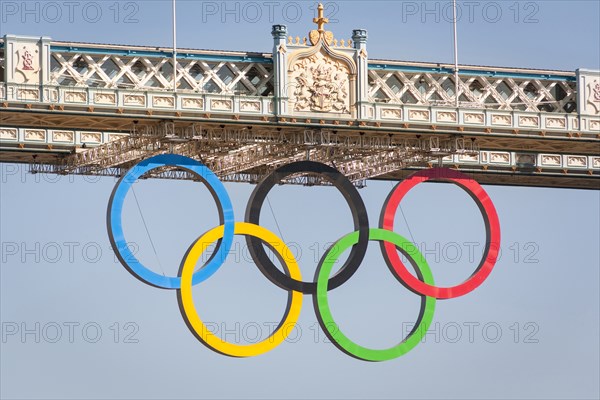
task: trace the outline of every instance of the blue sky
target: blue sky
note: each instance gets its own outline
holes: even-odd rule
[[[114,178],[33,176],[22,167],[0,164],[0,230],[2,249],[0,276],[1,324],[0,398],[597,398],[599,394],[600,193],[596,191],[485,186],[499,213],[502,230],[502,256],[488,280],[475,291],[458,299],[438,301],[432,329],[423,342],[405,356],[385,363],[363,363],[347,356],[325,341],[307,295],[295,336],[268,354],[248,359],[232,359],[209,351],[191,335],[179,312],[175,292],[148,287],[132,277],[113,257],[105,228],[106,205],[115,182]],[[569,70],[580,68],[600,69],[598,1],[488,2],[474,2],[471,17],[465,4],[459,27],[459,57],[460,63]],[[29,15],[22,10],[22,2],[1,2],[0,33],[51,37],[56,40],[165,46],[171,44],[170,1],[76,3],[71,12],[59,1],[60,18],[46,2],[28,2]],[[140,208],[130,195],[125,201],[125,234],[135,244],[141,260],[168,274],[174,274],[190,242],[218,223],[215,204],[201,183],[147,180],[134,184]],[[424,252],[439,284],[457,284],[472,272],[484,241],[484,227],[476,206],[464,192],[452,185],[428,184],[417,187],[408,194],[396,219],[397,231],[415,242]],[[354,2],[326,3],[336,38],[350,37],[352,28],[366,28],[369,33],[368,49],[370,58],[444,62],[452,62],[452,29],[444,14],[447,2]],[[304,2],[204,2],[179,0],[178,41],[181,47],[270,52],[272,23],[285,23],[291,35],[304,36],[311,28],[315,4]],[[398,343],[418,313],[419,298],[400,285],[386,268],[377,244],[373,242],[357,274],[329,297],[333,313],[348,336],[365,345],[382,348]],[[226,339],[244,341],[268,333],[269,323],[280,320],[287,294],[264,278],[248,257],[244,239],[237,238],[228,262],[210,279],[193,290],[198,310]],[[273,212],[265,207],[261,224],[282,236],[296,251],[304,277],[311,277],[325,245],[352,231],[351,217],[341,195],[334,188],[277,186],[269,196]],[[392,186],[391,182],[370,182],[360,192],[375,228],[381,207]],[[254,185],[227,184],[237,221],[243,220],[246,204]],[[156,254],[139,214],[143,214]]]

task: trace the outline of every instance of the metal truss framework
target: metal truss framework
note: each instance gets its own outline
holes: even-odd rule
[[[60,163],[51,165],[31,163],[31,172],[48,172],[60,174],[109,175],[120,176],[125,169],[145,158],[162,153],[173,152],[198,159],[226,181],[236,181],[243,180],[255,182],[277,167],[294,161],[309,160],[324,162],[334,166],[359,186],[364,186],[364,180],[391,173],[411,165],[420,165],[451,154],[477,155],[479,151],[475,142],[461,138],[445,139],[434,137],[423,139],[398,139],[391,135],[375,137],[358,134],[347,134],[324,130],[314,130],[278,131],[274,129],[249,129],[205,128],[196,124],[186,127],[177,127],[172,123],[165,123],[152,126],[147,126],[129,135],[89,150],[77,152],[62,159]],[[196,179],[193,175],[180,171],[170,169],[155,172],[152,176],[180,179]],[[285,183],[298,183],[307,185],[326,184],[317,177],[304,177],[289,178]]]

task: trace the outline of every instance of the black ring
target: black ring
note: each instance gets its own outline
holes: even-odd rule
[[[317,174],[331,182],[342,194],[346,200],[352,213],[355,231],[359,231],[358,243],[354,245],[348,258],[339,271],[329,279],[328,290],[334,289],[346,282],[357,270],[365,256],[369,241],[369,225],[367,213],[364,203],[356,188],[347,177],[337,170],[325,164],[312,161],[299,161],[279,167],[257,185],[249,199],[245,217],[247,222],[259,225],[260,213],[268,192],[283,179],[290,175],[305,172]],[[273,283],[286,290],[293,290],[307,294],[316,294],[316,282],[305,282],[295,280],[281,272],[270,259],[260,240],[250,236],[246,236],[246,240],[252,259],[263,274]]]

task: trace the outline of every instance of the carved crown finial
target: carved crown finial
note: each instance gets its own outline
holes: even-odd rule
[[[313,18],[313,22],[317,25],[319,33],[320,32],[324,32],[324,24],[329,23],[329,19],[324,17],[324,7],[322,3],[319,3],[318,6],[317,11],[318,9],[318,14],[317,18]]]

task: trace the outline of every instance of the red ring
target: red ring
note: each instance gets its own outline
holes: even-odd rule
[[[483,188],[476,181],[464,174],[455,170],[444,168],[434,168],[416,172],[400,183],[391,192],[383,206],[380,224],[382,228],[393,231],[395,215],[400,202],[408,191],[418,184],[430,180],[451,182],[459,186],[469,194],[477,204],[484,220],[486,231],[486,246],[479,266],[467,280],[460,284],[450,287],[440,287],[426,284],[410,273],[400,258],[395,245],[388,242],[382,242],[384,257],[389,267],[405,285],[408,289],[418,294],[443,299],[454,298],[467,294],[479,286],[490,274],[497,260],[500,244],[500,226],[496,210],[490,198]]]

